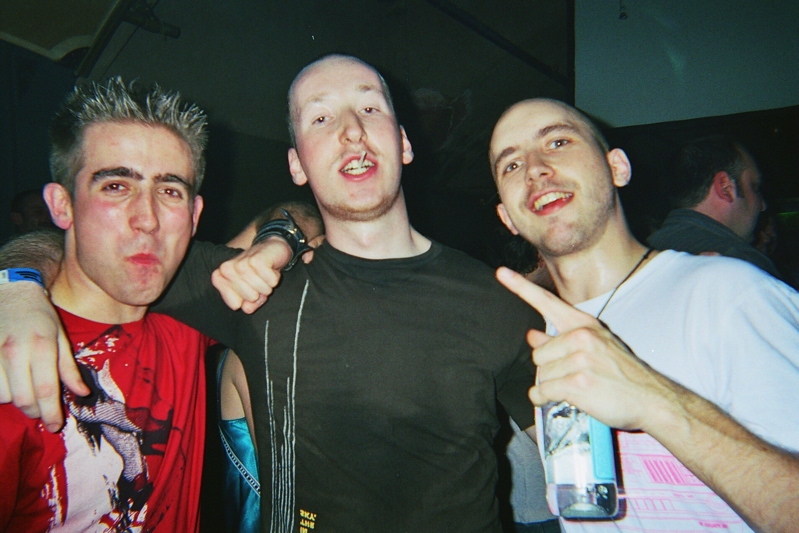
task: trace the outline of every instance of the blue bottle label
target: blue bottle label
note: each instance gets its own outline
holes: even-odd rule
[[[615,470],[612,433],[610,428],[606,425],[589,416],[589,439],[591,446],[592,460],[594,476],[597,482],[604,483],[615,482]]]

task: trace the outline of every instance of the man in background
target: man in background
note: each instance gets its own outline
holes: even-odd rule
[[[50,213],[42,195],[42,191],[38,189],[33,189],[20,192],[13,197],[10,206],[10,217],[15,229],[15,235],[21,235],[39,229],[55,228],[50,217]]]
[[[761,190],[762,176],[754,159],[743,145],[726,136],[713,136],[695,140],[682,146],[675,157],[669,179],[672,191],[672,202],[678,207],[669,213],[661,228],[648,237],[647,243],[655,249],[670,249],[697,254],[710,252],[747,261],[780,279],[780,275],[772,260],[752,245],[760,214],[766,207]]]

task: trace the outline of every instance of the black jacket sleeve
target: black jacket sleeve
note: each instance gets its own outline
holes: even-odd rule
[[[151,311],[168,315],[196,329],[223,344],[231,346],[235,337],[235,325],[237,313],[242,312],[229,309],[211,282],[211,273],[224,261],[238,254],[241,250],[204,242],[193,242],[185,259],[174,279],[160,299],[151,307]]]

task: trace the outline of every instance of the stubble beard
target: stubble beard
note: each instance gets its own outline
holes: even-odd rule
[[[589,248],[601,238],[616,208],[615,195],[609,195],[587,213],[576,220],[559,222],[555,220],[552,224],[544,228],[542,233],[528,240],[536,247],[544,257],[562,257]]]
[[[345,222],[369,222],[380,218],[391,210],[400,198],[402,189],[398,188],[392,195],[383,197],[375,204],[358,207],[346,204],[342,202],[338,203],[327,203],[319,202],[320,208],[325,211],[334,219]]]

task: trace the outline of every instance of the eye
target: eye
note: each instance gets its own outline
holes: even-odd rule
[[[120,192],[126,189],[125,185],[121,183],[117,182],[107,182],[102,186],[101,190],[111,192]]]
[[[315,118],[314,118],[312,122],[313,125],[324,125],[327,121],[328,123],[328,117],[326,116],[320,116]]]
[[[363,113],[369,115],[369,114],[373,114],[379,112],[378,108],[370,106],[368,106],[363,109]]]
[[[178,199],[182,199],[184,196],[184,191],[178,188],[172,187],[166,187],[162,189],[162,193],[171,198]]]
[[[519,163],[517,161],[513,161],[506,165],[503,170],[503,175],[510,173],[516,170],[520,167]]]
[[[556,139],[554,140],[549,142],[548,146],[551,148],[559,148],[564,146],[568,144],[570,144],[571,141],[567,139]]]

